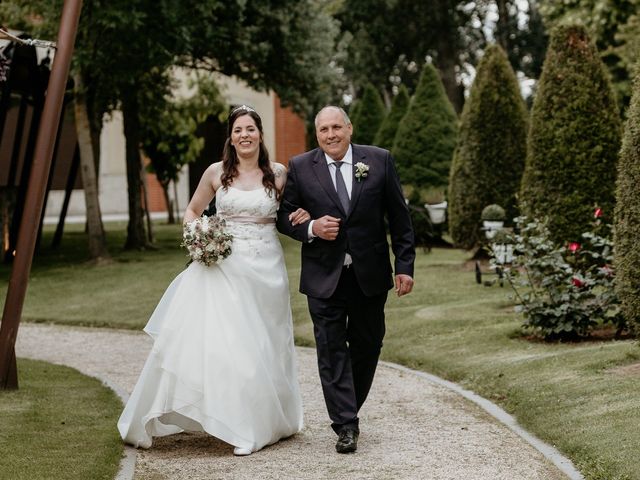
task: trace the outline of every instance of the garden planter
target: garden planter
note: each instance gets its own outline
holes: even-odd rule
[[[437,204],[426,204],[424,205],[427,210],[432,224],[441,224],[445,222],[446,218],[446,211],[448,203],[445,201]]]
[[[483,220],[483,227],[485,231],[486,238],[489,239],[493,238],[497,232],[503,228],[504,221],[495,221]]]

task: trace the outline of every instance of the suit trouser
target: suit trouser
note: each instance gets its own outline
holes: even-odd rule
[[[324,299],[308,297],[309,309],[314,325],[319,372],[325,400],[334,431],[338,433],[345,427],[358,430],[358,412],[365,400],[372,384],[385,333],[384,308],[388,292],[374,296],[365,296],[358,284],[353,268],[344,267],[336,291],[330,298]]]

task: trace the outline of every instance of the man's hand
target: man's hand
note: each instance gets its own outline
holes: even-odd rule
[[[395,276],[395,290],[399,298],[400,297],[411,292],[413,287],[414,282],[412,277],[408,275],[404,274],[399,274]]]
[[[289,216],[289,220],[293,226],[301,224],[306,222],[310,220],[310,214],[305,210],[299,207],[296,211],[292,212]]]
[[[336,239],[338,234],[339,230],[340,219],[326,215],[316,220],[313,223],[312,231],[314,235],[322,239],[331,241]]]

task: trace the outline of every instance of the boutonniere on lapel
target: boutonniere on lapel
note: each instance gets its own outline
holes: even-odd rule
[[[362,162],[357,162],[355,165],[355,177],[359,183],[362,179],[367,177],[368,175],[369,170],[369,166],[366,164]]]

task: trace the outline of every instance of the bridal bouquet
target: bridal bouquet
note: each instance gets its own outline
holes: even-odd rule
[[[189,255],[193,261],[199,262],[206,266],[210,266],[222,260],[231,254],[231,247],[233,236],[225,231],[226,224],[224,219],[218,216],[203,216],[185,224],[184,229],[182,246],[186,247]]]

